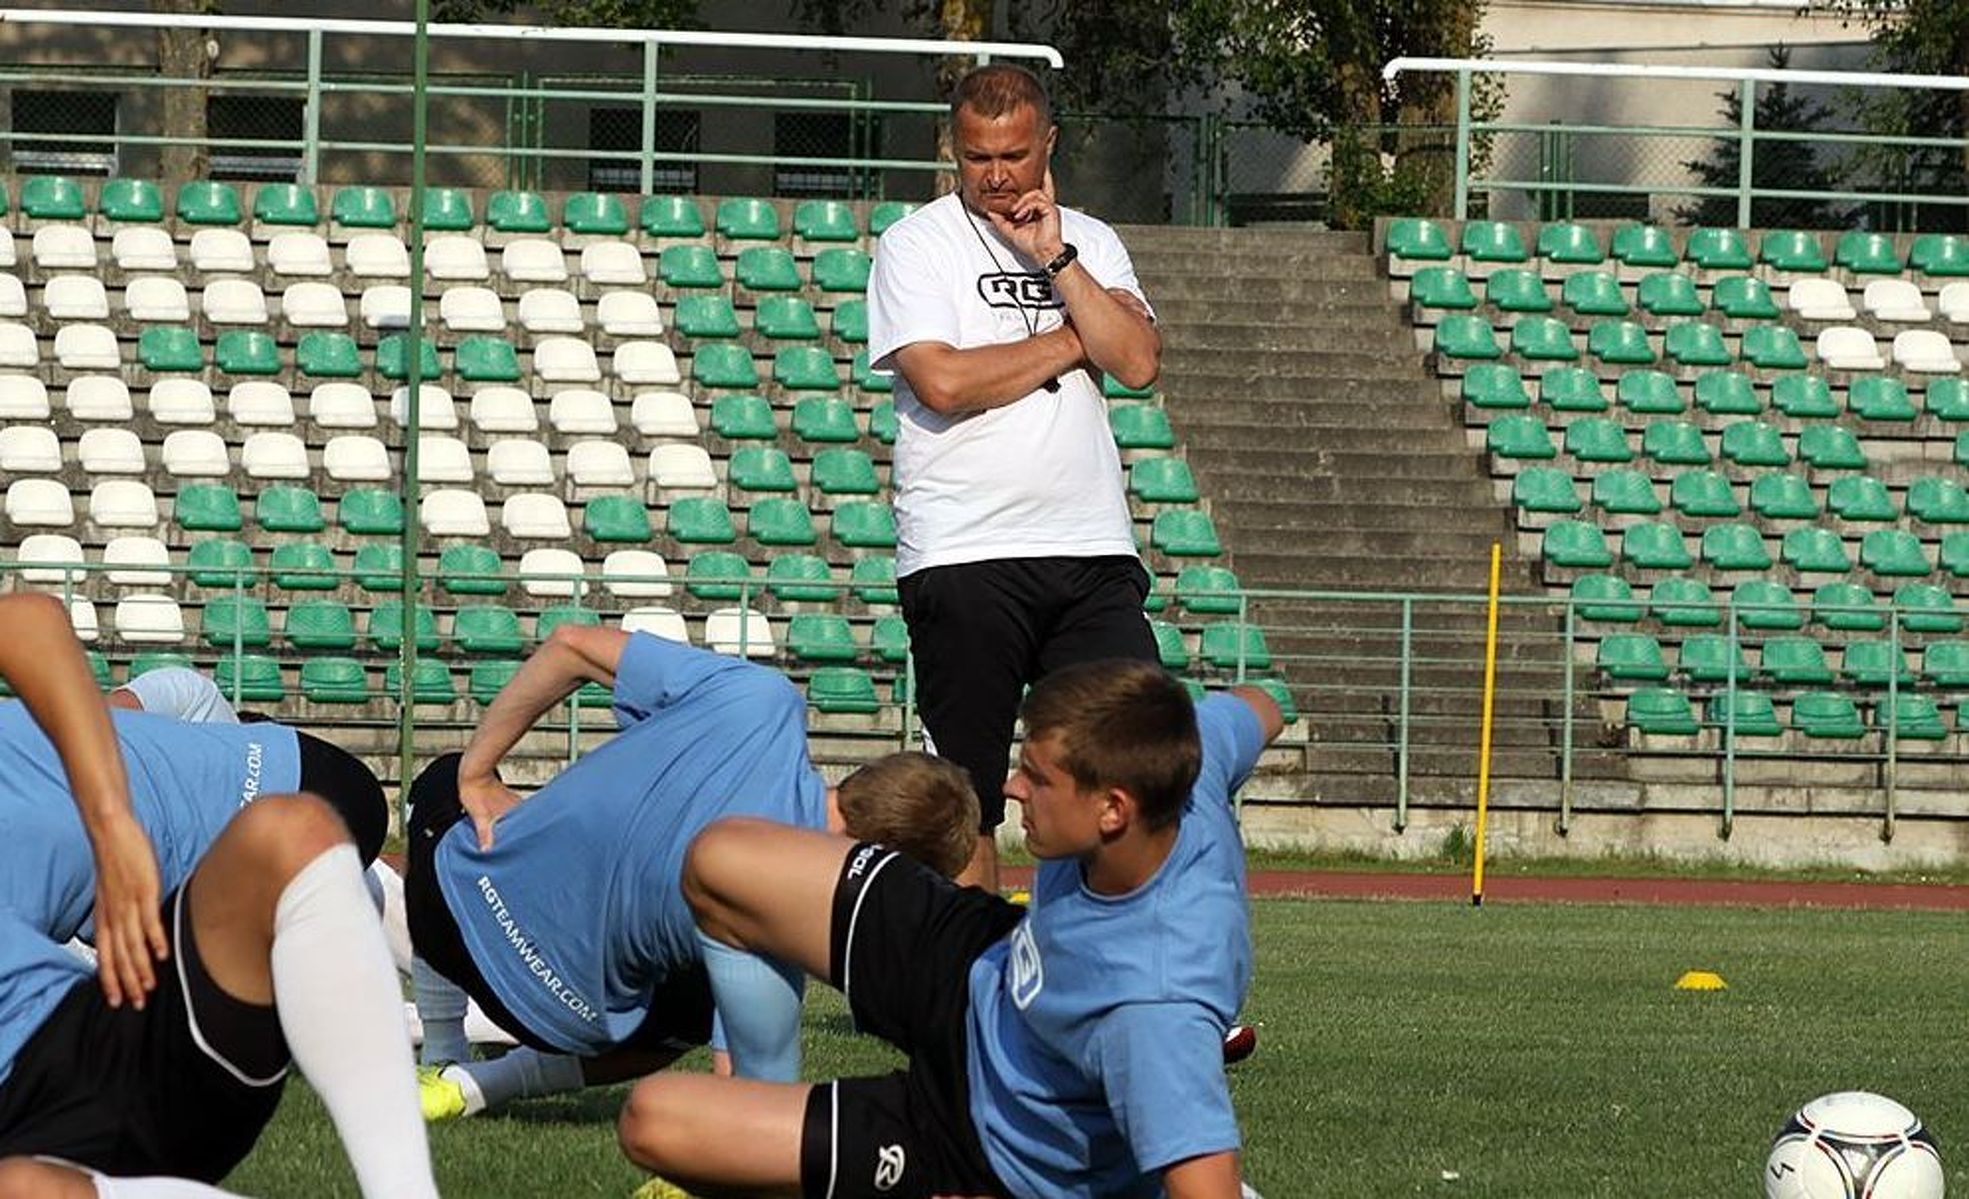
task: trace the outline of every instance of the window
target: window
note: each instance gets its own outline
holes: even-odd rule
[[[590,160],[588,172],[590,190],[608,192],[640,192],[641,186],[639,157],[642,144],[642,112],[640,108],[591,108],[589,115],[589,148],[613,153],[611,157]],[[696,154],[700,149],[700,112],[659,109],[655,115],[654,148],[660,154]],[[658,160],[654,165],[651,189],[652,194],[688,194],[698,191],[698,163]]]
[[[851,115],[844,113],[799,111],[778,114],[775,118],[774,153],[777,158],[856,158]],[[784,196],[844,197],[854,193],[854,171],[844,167],[797,165],[780,165],[775,168],[775,194]]]
[[[117,94],[102,92],[15,91],[12,96],[13,162],[19,172],[110,175],[116,170],[116,149],[113,143],[89,139],[115,136],[117,129]]]
[[[212,94],[207,101],[208,137],[218,139],[299,142],[303,136],[304,101],[299,96],[232,94]],[[302,158],[298,146],[240,146],[214,145],[211,150],[209,173],[213,179],[224,179],[293,182],[298,178]]]

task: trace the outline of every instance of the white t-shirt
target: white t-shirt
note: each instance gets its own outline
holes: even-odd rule
[[[1099,381],[1083,369],[1063,374],[1057,391],[1038,390],[1007,406],[959,416],[944,416],[920,404],[899,370],[894,373],[898,432],[891,472],[898,533],[897,573],[904,576],[929,567],[1004,558],[1133,555],[1137,553],[1118,452],[1111,436]],[[961,349],[1016,342],[1061,325],[1065,309],[1048,281],[952,192],[891,226],[878,241],[868,293],[870,361],[892,371],[894,352],[917,342],[939,342]],[[1101,285],[1142,295],[1129,256],[1110,226],[1062,206],[1062,237],[1078,248],[1079,260]]]

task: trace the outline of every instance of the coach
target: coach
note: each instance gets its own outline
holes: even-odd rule
[[[970,72],[958,84],[951,103],[959,188],[887,229],[877,247],[869,292],[870,360],[895,374],[899,431],[893,465],[901,603],[914,647],[920,711],[934,750],[969,772],[982,805],[982,825],[976,855],[959,881],[997,888],[994,831],[1004,816],[1003,790],[1015,715],[1025,686],[1062,665],[1099,658],[1156,658],[1153,637],[1141,608],[1150,582],[1137,554],[1118,452],[1109,433],[1099,375],[1106,373],[1134,388],[1149,385],[1158,375],[1161,343],[1127,252],[1110,226],[1055,202],[1049,160],[1057,136],[1044,87],[1023,68],[995,63]]]

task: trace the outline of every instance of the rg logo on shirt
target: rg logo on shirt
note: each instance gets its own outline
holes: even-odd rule
[[[1056,295],[1049,279],[1042,274],[993,273],[979,276],[977,285],[980,296],[989,307],[1016,309],[1045,309],[1063,307],[1062,303]]]
[[[1009,959],[1011,999],[1019,1010],[1026,1010],[1043,989],[1043,969],[1040,954],[1031,930],[1031,923],[1029,918],[1017,927],[1011,937]]]
[[[878,1156],[873,1181],[874,1189],[879,1192],[887,1192],[896,1186],[902,1179],[905,1170],[906,1158],[904,1148],[899,1144],[892,1144],[878,1148]]]

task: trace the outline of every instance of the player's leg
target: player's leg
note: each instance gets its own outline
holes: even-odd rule
[[[0,1199],[209,1199],[231,1194],[215,1187],[189,1180],[165,1177],[113,1178],[55,1162],[28,1158],[0,1159]]]
[[[802,1148],[811,1086],[689,1074],[659,1074],[646,1079],[634,1088],[619,1118],[618,1135],[623,1152],[638,1165],[709,1199],[724,1196],[802,1196]]]
[[[778,958],[820,978],[833,982],[830,966],[832,903],[844,864],[855,843],[838,836],[757,819],[733,818],[719,821],[698,835],[686,855],[682,886],[701,933],[731,947]]]

